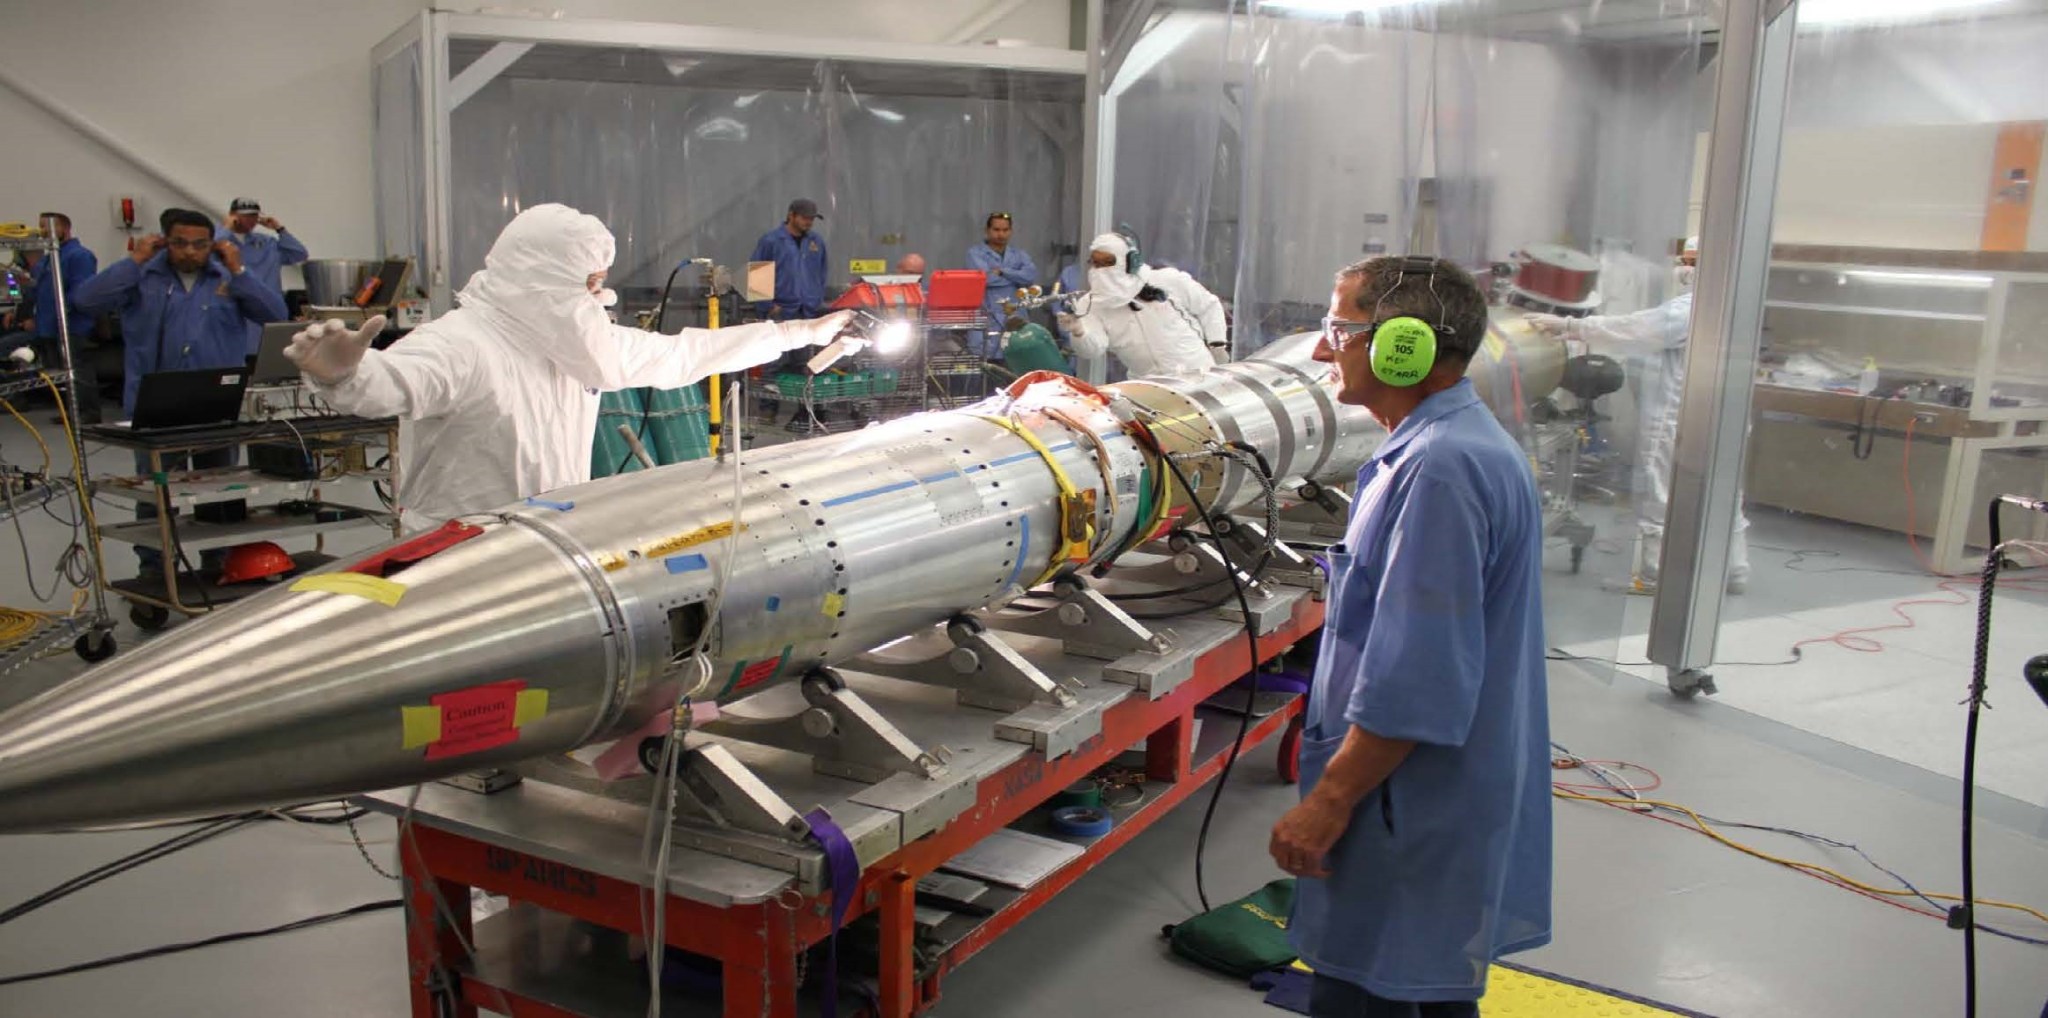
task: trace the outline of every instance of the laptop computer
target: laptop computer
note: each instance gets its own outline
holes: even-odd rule
[[[235,423],[240,419],[249,373],[245,368],[223,368],[158,372],[145,375],[139,385],[133,416],[127,430],[133,433],[158,433],[211,428]]]
[[[263,325],[259,340],[258,351],[250,363],[250,385],[258,386],[294,383],[300,380],[301,373],[298,366],[285,356],[285,351],[294,335],[308,327],[308,322],[276,322]]]

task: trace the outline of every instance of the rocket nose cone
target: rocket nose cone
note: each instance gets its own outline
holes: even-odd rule
[[[314,574],[191,621],[177,630],[0,714],[0,832],[17,832],[218,812],[315,799],[427,780],[499,762],[569,748],[589,737],[608,711],[620,657],[604,645],[612,632],[576,563],[531,528],[498,523],[385,579],[343,571]]]

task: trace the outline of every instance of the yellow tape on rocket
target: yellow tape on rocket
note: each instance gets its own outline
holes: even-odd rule
[[[729,536],[734,533],[734,524],[730,521],[724,521],[657,541],[642,548],[642,556],[652,559],[664,558],[677,552],[706,542]]]
[[[288,589],[294,592],[318,591],[358,597],[373,601],[388,607],[396,607],[406,592],[406,586],[394,580],[350,572],[337,572],[311,575],[298,579]]]

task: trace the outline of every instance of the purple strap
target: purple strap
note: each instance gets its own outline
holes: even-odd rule
[[[1297,695],[1307,695],[1312,684],[1312,678],[1290,671],[1277,673],[1250,673],[1233,683],[1234,686],[1252,689],[1260,693],[1291,693]]]
[[[853,901],[860,878],[860,864],[851,842],[821,806],[804,816],[812,835],[825,854],[832,895],[831,914],[831,934],[828,940],[827,963],[822,990],[821,1014],[826,1018],[837,1018],[838,995],[837,936]]]

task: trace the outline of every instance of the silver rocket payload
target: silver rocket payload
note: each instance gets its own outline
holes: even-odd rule
[[[1161,460],[1171,454],[1202,504],[1220,512],[1259,498],[1262,483],[1245,457],[1212,455],[1230,443],[1260,451],[1279,482],[1350,479],[1384,434],[1361,410],[1336,404],[1305,334],[1194,379],[1139,379],[1095,391],[1061,376],[1027,377],[1008,393],[962,410],[917,415],[849,433],[749,452],[734,462],[697,461],[575,485],[375,550],[204,617],[0,715],[0,833],[247,809],[410,784],[620,737],[639,728],[682,696],[729,701],[1018,593],[1064,571],[1091,567],[1195,517],[1189,495]]]

